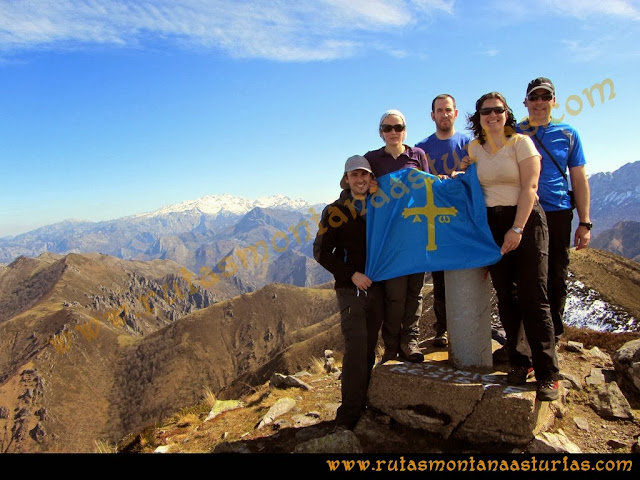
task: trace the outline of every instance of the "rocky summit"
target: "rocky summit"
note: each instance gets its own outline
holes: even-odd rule
[[[535,379],[516,387],[508,385],[500,347],[496,344],[494,368],[477,371],[456,369],[448,362],[448,351],[433,347],[430,340],[420,345],[427,358],[421,363],[391,361],[374,367],[366,411],[353,431],[334,430],[332,421],[340,401],[340,373],[332,351],[325,351],[323,367],[318,358],[307,370],[291,375],[276,374],[248,396],[233,402],[218,400],[175,415],[157,428],[150,428],[122,443],[113,451],[170,453],[191,452],[222,454],[229,453],[397,454],[508,453],[513,454],[638,453],[640,431],[640,390],[634,386],[639,376],[628,369],[640,355],[640,340],[633,340],[620,347],[612,357],[595,346],[588,347],[579,341],[561,342],[559,353],[562,375],[559,400],[552,402],[540,402],[535,399]],[[213,415],[223,405],[233,405],[227,411]]]

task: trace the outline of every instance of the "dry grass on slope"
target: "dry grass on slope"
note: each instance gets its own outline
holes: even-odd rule
[[[572,249],[570,255],[570,271],[574,274],[575,278],[594,290],[598,291],[605,300],[624,309],[635,318],[640,318],[640,264],[609,252],[590,248],[581,250]]]
[[[312,357],[308,370],[311,374],[301,379],[313,387],[311,391],[298,388],[270,388],[269,381],[254,388],[239,400],[243,403],[244,407],[225,411],[212,419],[206,420],[211,409],[212,395],[206,387],[203,391],[202,401],[196,405],[183,408],[167,419],[145,429],[137,435],[130,435],[121,442],[118,448],[119,453],[152,453],[159,447],[167,453],[210,453],[221,444],[231,444],[241,442],[257,452],[276,452],[289,453],[293,445],[300,441],[293,436],[300,429],[284,428],[275,432],[272,425],[261,429],[255,428],[271,407],[281,398],[290,397],[296,400],[295,408],[278,418],[279,421],[285,421],[292,425],[296,424],[295,415],[313,411],[320,415],[320,423],[312,428],[331,429],[335,411],[340,401],[340,380],[335,376],[326,374],[323,369],[323,361]]]

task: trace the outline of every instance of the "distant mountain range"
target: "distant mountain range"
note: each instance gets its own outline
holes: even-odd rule
[[[593,225],[591,246],[614,253],[639,262],[640,246],[640,204],[640,160],[622,166],[614,172],[598,173],[589,177],[591,195],[590,214]],[[578,221],[577,214],[574,214],[574,228]]]
[[[620,222],[625,220],[640,221],[640,160],[632,163],[625,164],[614,172],[598,173],[589,177],[589,181],[591,193],[591,220],[594,225],[592,236],[596,237],[601,233],[613,227]]]
[[[101,222],[66,221],[47,226],[19,235],[0,239],[0,264],[8,264],[20,256],[36,257],[45,251],[60,254],[97,252],[128,260],[172,260],[201,276],[208,276],[211,282],[228,281],[241,291],[251,291],[273,282],[305,286],[320,284],[331,279],[330,275],[312,259],[312,245],[323,204],[312,205],[302,200],[292,200],[282,194],[253,200],[225,194],[208,196],[168,206],[152,212]],[[637,233],[629,232],[640,219],[640,161],[627,164],[613,172],[595,174],[589,177],[591,192],[592,245],[633,259],[637,257],[640,246]]]
[[[313,358],[322,358],[327,348],[344,351],[338,304],[330,283],[313,289],[273,283],[254,292],[241,294],[225,289],[222,281],[214,285],[183,275],[184,268],[169,260],[127,261],[96,253],[59,255],[46,253],[36,258],[21,257],[7,266],[0,266],[0,452],[92,452],[98,439],[114,443],[127,435],[139,435],[143,428],[170,416],[182,407],[200,402],[206,387],[218,398],[234,399],[256,386],[264,384],[274,372],[297,372],[308,368]],[[571,251],[571,285],[567,313],[568,324],[627,335],[639,330],[637,320],[640,316],[640,265],[614,254],[594,249]],[[432,290],[427,280],[420,324],[420,342],[432,336],[434,320]]]
[[[591,243],[592,247],[612,252],[640,263],[640,222],[623,220],[617,223],[611,228],[598,235]]]
[[[227,280],[233,283],[242,291],[252,291],[269,283],[277,282],[303,286],[324,283],[330,279],[329,274],[312,259],[312,243],[317,231],[317,221],[324,205],[312,205],[300,200],[292,200],[282,195],[250,200],[225,194],[208,196],[159,209],[153,212],[108,221],[92,222],[66,221],[47,226],[13,237],[0,239],[0,263],[8,264],[19,256],[35,257],[44,252],[64,254],[71,253],[101,253],[128,260],[172,260],[212,282]]]

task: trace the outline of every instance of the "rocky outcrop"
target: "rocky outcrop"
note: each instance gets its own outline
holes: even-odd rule
[[[569,371],[560,383],[560,399],[553,402],[540,402],[536,400],[536,381],[530,381],[521,386],[507,385],[505,373],[498,371],[468,371],[457,369],[442,361],[428,361],[416,364],[393,361],[374,367],[369,392],[369,406],[387,415],[400,424],[436,435],[445,440],[458,440],[476,444],[502,443],[515,445],[534,453],[576,452],[580,450],[560,431],[552,431],[557,419],[567,415],[568,407],[566,397],[571,390],[587,392],[591,408],[605,420],[635,421],[633,411],[618,384],[610,356],[595,347],[587,350],[579,342],[573,342],[570,352],[565,353],[567,362],[581,365],[581,371]],[[577,418],[575,423],[588,430],[588,421]],[[634,345],[626,348],[622,358],[629,357]]]
[[[296,403],[295,399],[287,397],[278,399],[274,404],[259,422],[256,428],[260,429],[264,427],[273,423],[275,419],[283,415],[295,407]]]
[[[447,439],[484,443],[498,442],[523,445],[528,443],[539,433],[545,430],[554,422],[554,411],[548,403],[535,402],[535,382],[525,386],[511,386],[506,383],[505,375],[498,372],[482,373],[460,370],[440,362],[428,362],[413,364],[390,361],[373,369],[369,393],[369,405],[383,412],[405,426],[424,430]],[[494,412],[505,412],[499,416]]]
[[[598,349],[587,349],[574,341],[569,352],[566,348],[559,354],[564,377],[561,398],[553,403],[535,401],[535,380],[517,389],[502,382],[506,374],[500,370],[486,372],[457,370],[448,364],[445,352],[430,352],[422,364],[395,362],[375,366],[366,410],[352,431],[335,426],[334,420],[340,397],[340,380],[331,369],[322,368],[321,359],[313,358],[311,372],[303,369],[292,375],[277,374],[242,401],[227,401],[229,406],[223,419],[208,415],[201,425],[191,428],[194,439],[209,435],[213,441],[212,453],[224,453],[399,454],[488,453],[575,454],[579,453],[634,452],[638,450],[638,418],[599,418],[588,402],[589,394],[601,390],[608,392],[616,385],[610,357]],[[154,437],[164,445],[149,451],[181,452],[186,433],[176,421],[176,429],[164,426]],[[289,385],[284,378],[304,378],[314,389]],[[247,432],[247,418],[262,411],[252,430]],[[240,429],[232,430],[233,417],[237,418]],[[324,359],[333,358],[332,350],[326,350]]]
[[[527,450],[531,453],[582,453],[581,449],[567,438],[564,432],[560,431],[557,433],[543,432],[535,437],[533,441],[529,445]]]
[[[135,335],[141,335],[152,332],[163,326],[168,325],[196,310],[212,305],[217,301],[211,293],[201,287],[190,282],[182,276],[170,274],[158,280],[150,279],[134,272],[128,275],[128,284],[124,293],[116,291],[101,285],[102,294],[94,294],[87,308],[97,310],[100,316],[115,326],[122,327],[129,333]]]
[[[596,386],[591,392],[589,397],[592,407],[601,417],[609,419],[633,419],[633,415],[629,403],[615,381]]]
[[[346,429],[339,429],[327,435],[300,443],[295,449],[293,453],[306,453],[310,454],[331,453],[345,453],[354,454],[363,453],[363,449],[359,440],[355,433]]]
[[[238,400],[216,400],[214,404],[211,408],[205,420],[208,421],[213,419],[222,413],[228,411],[243,407],[245,406],[243,402]]]
[[[296,376],[292,375],[284,375],[276,372],[272,376],[270,380],[270,385],[276,388],[298,387],[307,390],[311,390],[314,388]]]
[[[6,452],[11,445],[13,451],[22,451],[22,445],[25,440],[30,437],[35,441],[39,443],[43,441],[47,435],[43,423],[47,416],[46,409],[38,406],[43,402],[44,390],[44,381],[37,370],[29,368],[21,371],[17,385],[18,394],[13,405],[13,413],[6,407],[0,405],[0,425],[5,431],[5,435],[0,436],[0,452]]]
[[[640,339],[625,343],[614,355],[613,360],[615,369],[620,375],[623,382],[633,388],[638,392],[640,392]]]

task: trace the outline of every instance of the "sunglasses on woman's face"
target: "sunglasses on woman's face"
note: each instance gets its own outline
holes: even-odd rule
[[[480,115],[484,116],[489,115],[493,112],[497,114],[501,114],[505,112],[505,107],[501,107],[497,106],[499,107],[489,107],[481,108],[479,111]]]
[[[380,128],[382,132],[387,133],[391,132],[393,130],[396,132],[402,132],[405,128],[405,126],[400,124],[393,125],[383,124]]]
[[[551,101],[553,97],[553,95],[549,93],[545,94],[531,94],[527,97],[529,101],[534,102],[538,100],[538,99],[542,99],[544,101]]]

